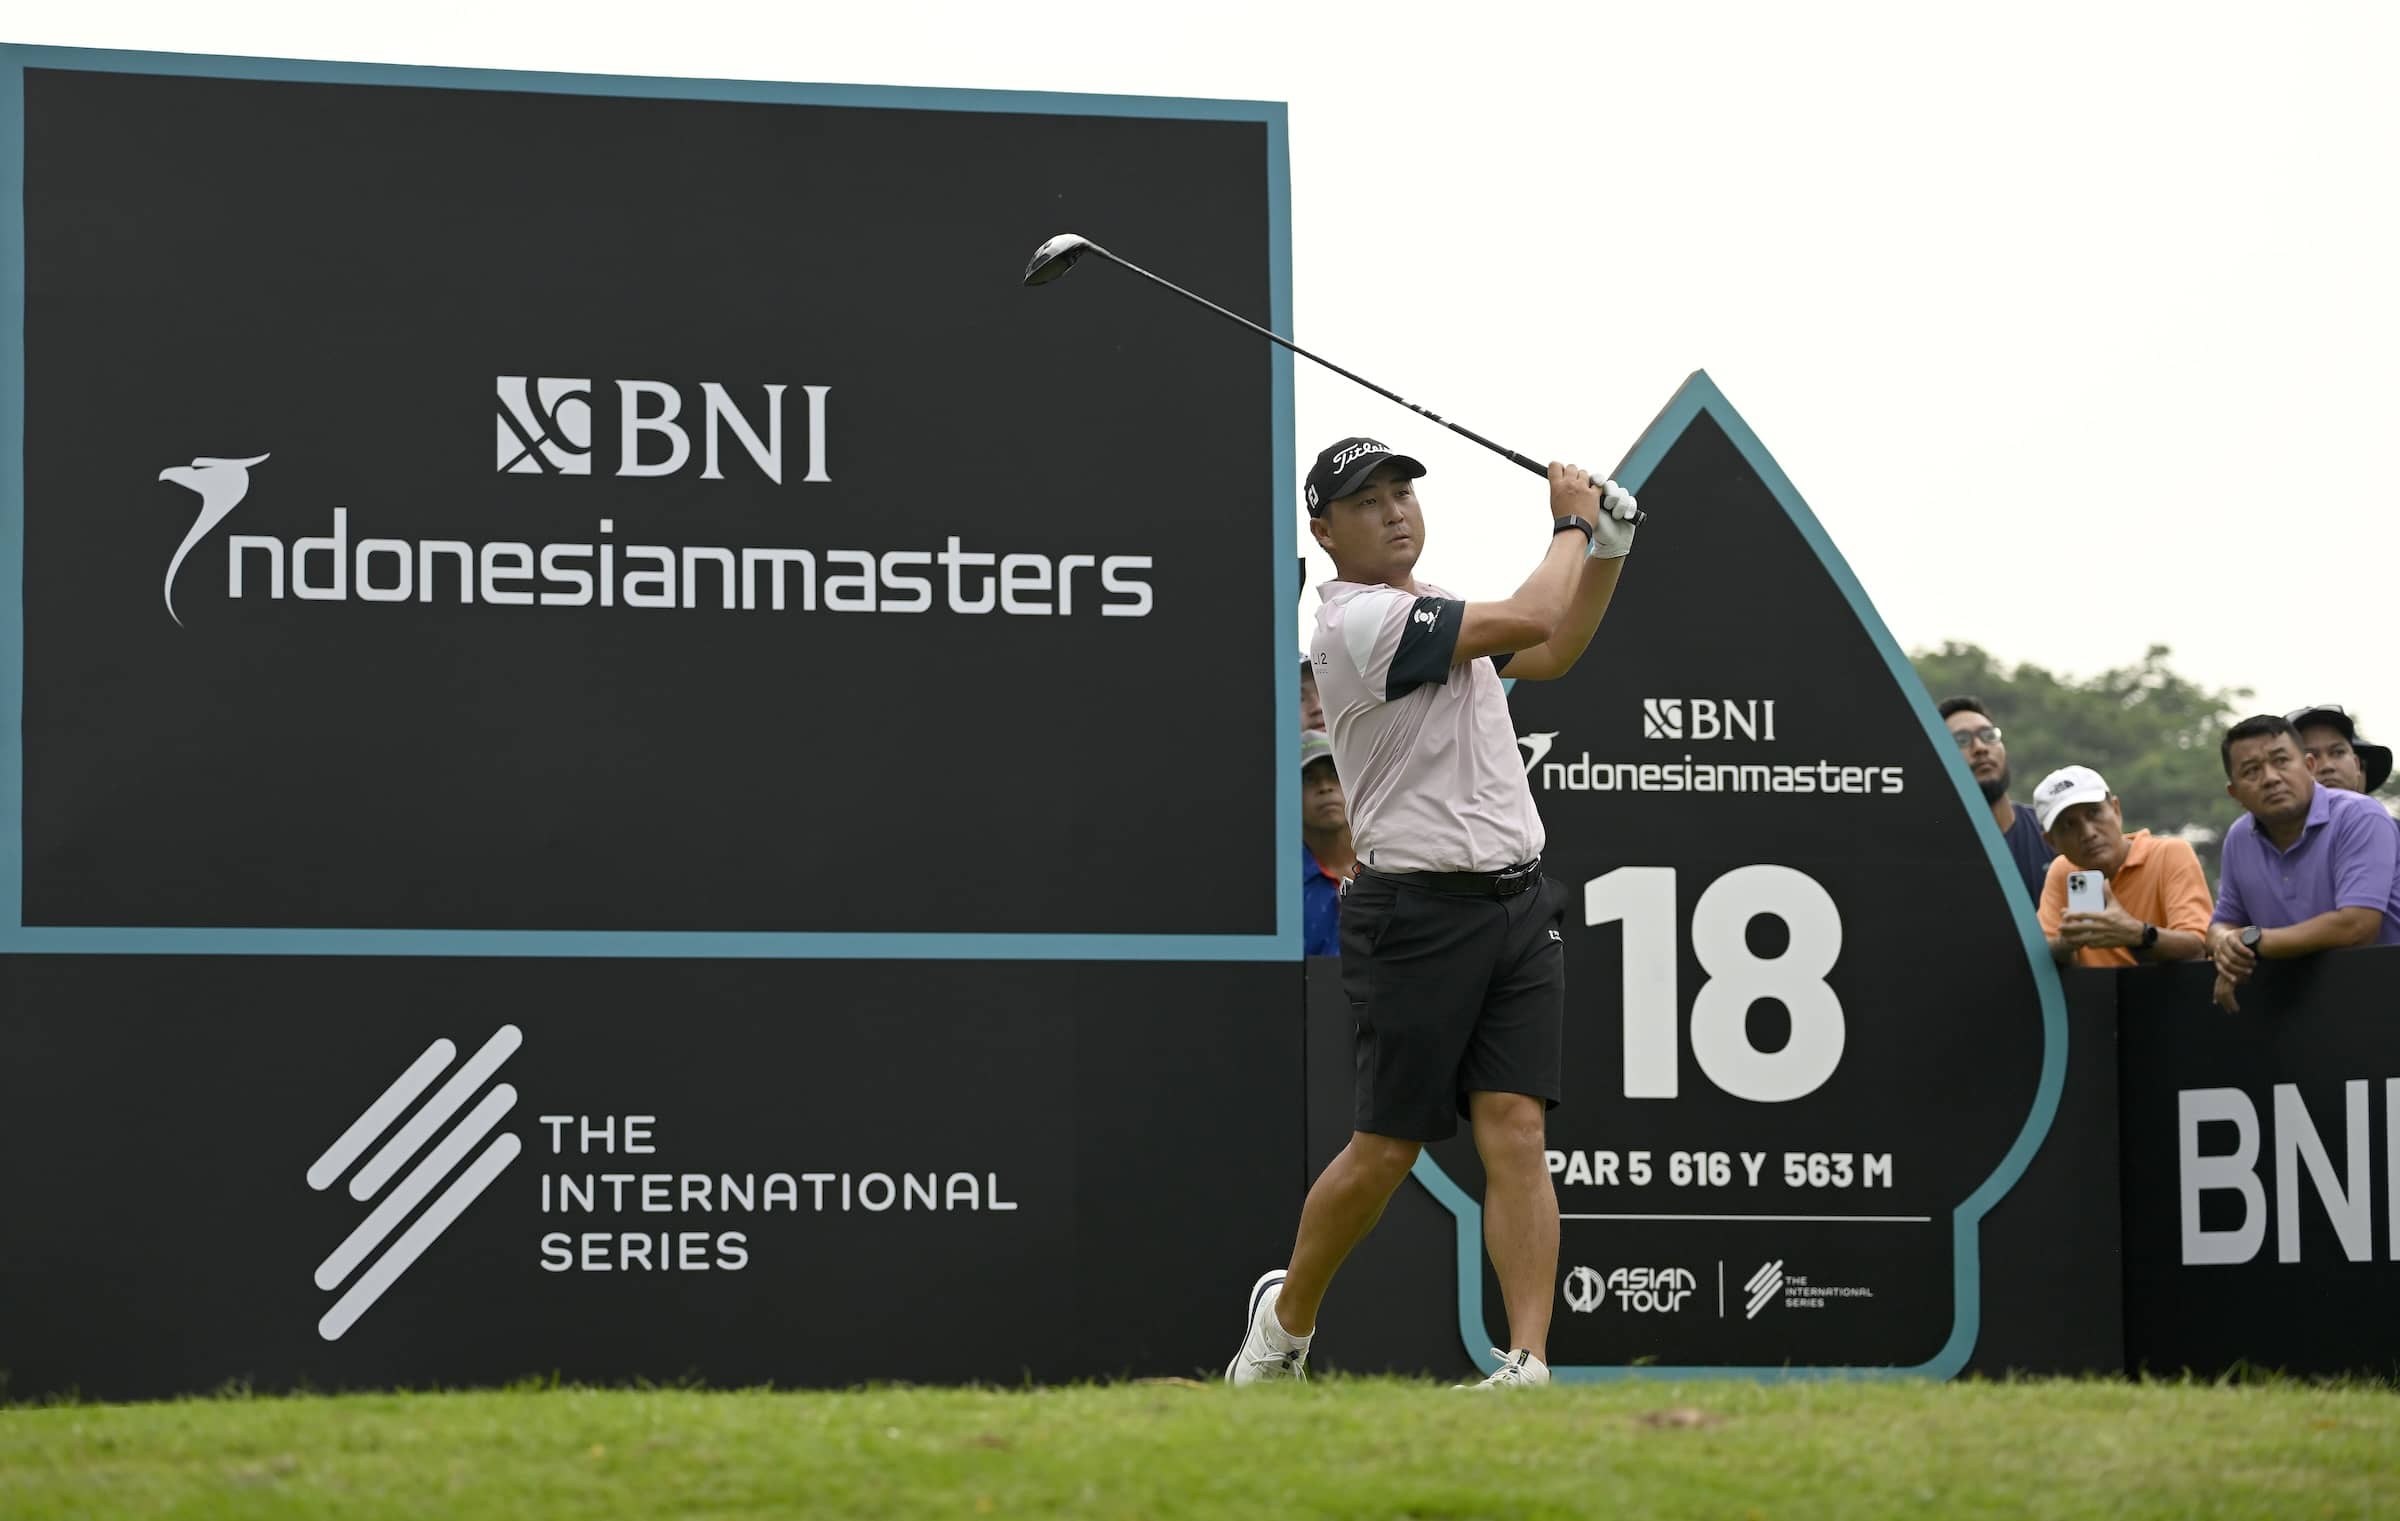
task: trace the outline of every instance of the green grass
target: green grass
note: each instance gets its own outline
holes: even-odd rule
[[[1489,1397],[1396,1380],[1336,1380],[1255,1391],[1159,1383],[1026,1391],[883,1389],[844,1393],[540,1390],[469,1394],[217,1399],[134,1406],[64,1406],[0,1410],[0,1515],[15,1521],[57,1517],[654,1518],[1021,1516],[1234,1517],[1744,1517],[2259,1516],[2302,1518],[2400,1514],[2400,1395],[2377,1387],[2086,1382],[1616,1385]]]

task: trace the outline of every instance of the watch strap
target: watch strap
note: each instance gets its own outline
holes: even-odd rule
[[[1565,515],[1553,519],[1553,536],[1570,531],[1581,531],[1587,540],[1587,548],[1596,543],[1596,529],[1591,522],[1575,515]]]

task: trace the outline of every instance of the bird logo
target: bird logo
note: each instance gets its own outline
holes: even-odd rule
[[[1531,775],[1536,767],[1549,752],[1558,735],[1558,731],[1517,736],[1517,744],[1525,753],[1524,767],[1527,774]]]
[[[187,466],[172,466],[161,472],[158,479],[183,485],[201,497],[200,511],[172,558],[164,579],[164,596],[168,612],[180,628],[181,624],[172,600],[173,582],[189,552],[242,502],[249,489],[249,468],[268,460],[270,454],[244,459],[198,457]]]

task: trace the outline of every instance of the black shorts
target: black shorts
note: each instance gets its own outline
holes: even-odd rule
[[[1565,988],[1563,944],[1560,933],[1568,894],[1549,878],[1509,897],[1450,895],[1367,869],[1348,885],[1339,908],[1342,981],[1356,1023],[1354,1129],[1371,1134],[1428,1142],[1452,1137],[1472,1091],[1527,1094],[1554,1108],[1561,1097]]]

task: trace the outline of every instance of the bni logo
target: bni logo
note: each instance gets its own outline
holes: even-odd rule
[[[521,1142],[512,1132],[499,1135],[453,1178],[460,1162],[492,1133],[517,1100],[516,1090],[505,1082],[489,1090],[454,1126],[449,1123],[523,1042],[519,1028],[506,1024],[368,1157],[347,1186],[352,1197],[362,1203],[382,1195],[380,1202],[316,1268],[313,1282],[325,1292],[350,1283],[318,1322],[319,1335],[328,1342],[342,1337],[520,1154]],[[306,1172],[310,1188],[323,1192],[341,1178],[455,1061],[458,1048],[447,1038],[436,1040],[383,1091]],[[404,1221],[409,1223],[378,1257],[375,1253]],[[430,1194],[434,1201],[411,1221],[410,1217]]]
[[[501,473],[590,475],[592,458],[591,381],[587,378],[499,376],[496,383],[500,408],[498,416],[498,468]]]
[[[1742,740],[1775,742],[1776,699],[1696,698],[1644,698],[1643,703],[1643,731],[1645,739],[1689,742]]]
[[[593,476],[596,385],[614,388],[617,420],[615,477],[675,477],[697,462],[699,479],[726,480],[724,466],[737,447],[767,480],[781,486],[785,478],[785,383],[763,384],[758,402],[747,412],[724,383],[700,381],[695,392],[678,383],[660,380],[571,378],[501,375],[495,381],[498,400],[496,466],[500,474]],[[829,385],[804,385],[807,483],[829,483],[826,423]]]
[[[1783,1261],[1779,1259],[1762,1264],[1744,1286],[1749,1297],[1745,1319],[1755,1319],[1761,1311],[1771,1303],[1784,1286]]]

